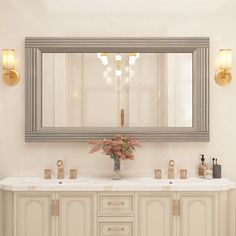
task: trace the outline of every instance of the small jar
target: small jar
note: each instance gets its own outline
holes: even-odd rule
[[[212,179],[213,175],[213,173],[211,169],[206,169],[205,172],[205,178],[208,179]]]

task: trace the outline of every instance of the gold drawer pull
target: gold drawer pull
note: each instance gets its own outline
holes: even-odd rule
[[[110,202],[109,200],[108,205],[124,205],[125,204],[124,201],[119,202],[121,201],[114,201]]]
[[[124,231],[124,227],[108,227],[108,231]]]

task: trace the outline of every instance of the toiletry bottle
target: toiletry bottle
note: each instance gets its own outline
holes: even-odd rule
[[[206,168],[204,155],[203,154],[199,155],[201,156],[201,162],[198,168],[198,176],[203,178],[205,175],[205,170]]]
[[[208,179],[212,179],[213,177],[213,169],[212,171],[213,167],[211,161],[208,162],[210,163],[208,163],[206,168],[205,171],[205,178]]]
[[[217,161],[217,157],[215,160],[213,157],[213,178],[221,178],[221,165],[218,165]]]

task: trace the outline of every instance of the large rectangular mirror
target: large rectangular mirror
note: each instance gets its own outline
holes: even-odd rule
[[[26,102],[26,141],[79,141],[112,136],[118,133],[129,135],[145,141],[209,141],[208,118],[208,58],[209,38],[179,38],[113,39],[49,38],[26,38],[27,79]]]
[[[42,58],[42,127],[192,127],[192,53],[186,53],[102,53],[43,53]]]

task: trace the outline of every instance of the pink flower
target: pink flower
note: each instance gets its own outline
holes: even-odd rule
[[[90,144],[94,145],[92,149],[88,152],[92,153],[96,152],[102,149],[103,153],[104,154],[109,156],[112,158],[117,157],[123,160],[128,159],[133,161],[134,157],[133,153],[135,149],[135,147],[140,147],[140,145],[138,141],[126,136],[116,135],[112,138],[92,141],[89,141]]]

